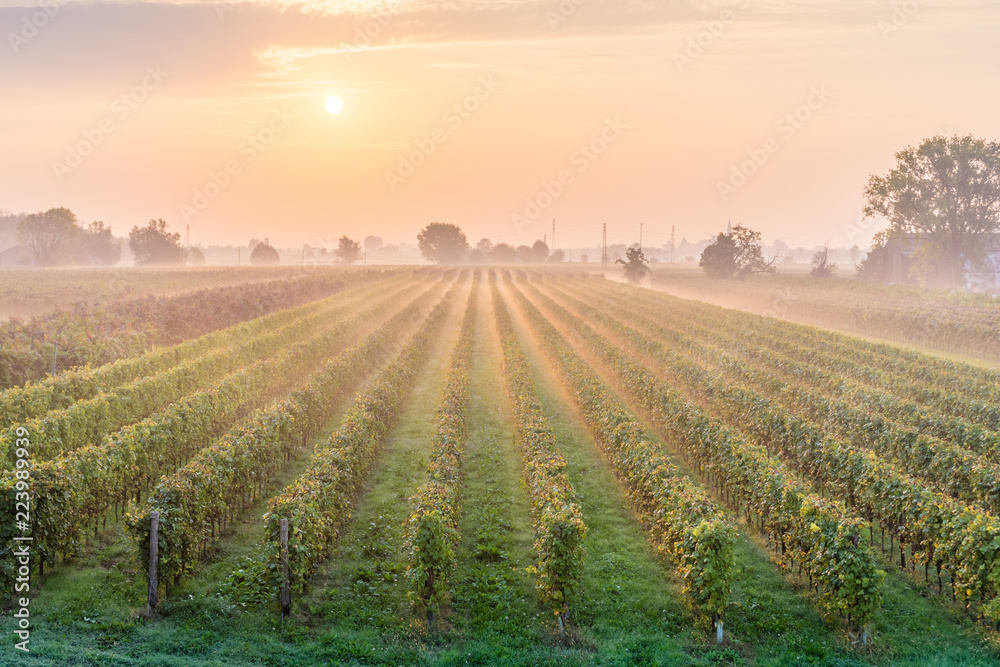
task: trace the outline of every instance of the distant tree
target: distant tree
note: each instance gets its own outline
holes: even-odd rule
[[[506,243],[497,243],[492,249],[489,256],[491,261],[496,264],[510,264],[515,262],[517,257],[515,248]]]
[[[28,215],[19,222],[17,229],[17,240],[30,248],[38,265],[49,266],[69,263],[73,260],[74,252],[79,241],[80,229],[75,215],[68,208],[52,208],[45,212]]]
[[[541,263],[545,262],[549,255],[549,248],[545,242],[541,240],[536,240],[531,248],[531,261],[535,263]]]
[[[699,261],[699,265],[708,276],[715,278],[731,278],[736,274],[737,268],[736,257],[737,253],[736,242],[731,234],[720,233],[716,239],[704,249]]]
[[[435,222],[428,225],[420,231],[417,237],[419,250],[425,258],[438,264],[456,264],[461,262],[464,258],[469,245],[466,236],[456,224]]]
[[[720,278],[744,277],[754,273],[773,273],[779,259],[777,255],[767,262],[763,256],[760,233],[740,225],[736,225],[730,233],[721,233],[703,252],[698,265],[710,276]]]
[[[338,262],[346,264],[352,264],[360,260],[362,256],[361,245],[356,241],[344,235],[339,239],[338,246],[335,252]]]
[[[516,247],[515,251],[516,257],[516,261],[519,263],[530,263],[534,261],[534,254],[531,247],[526,245],[521,245]]]
[[[861,255],[861,251],[858,245],[856,243],[850,250],[851,263],[857,263]]]
[[[260,265],[277,265],[280,261],[280,257],[278,251],[266,240],[256,244],[251,252],[249,260],[251,264]]]
[[[1000,230],[1000,143],[977,139],[971,136],[937,137],[925,140],[917,148],[909,147],[896,154],[897,165],[885,176],[871,176],[865,190],[865,216],[878,216],[888,219],[892,232],[915,236],[938,246],[940,252],[925,251],[918,260],[924,262],[940,261],[948,268],[952,286],[964,285],[966,269],[984,260],[987,241]],[[932,268],[922,267],[917,272],[926,275]]]
[[[204,253],[199,248],[191,246],[187,251],[187,262],[189,265],[202,266],[206,264],[206,259]]]
[[[627,260],[618,259],[615,263],[624,265],[624,278],[630,283],[638,285],[650,270],[648,266],[648,261],[645,257],[643,251],[636,245],[626,249],[626,256]]]
[[[810,273],[811,277],[822,278],[832,277],[837,269],[837,264],[829,259],[829,246],[824,246],[822,250],[816,252],[813,257]]]
[[[546,261],[550,263],[562,263],[565,259],[565,252],[560,249],[552,252]]]
[[[110,227],[105,225],[102,221],[95,221],[80,231],[80,255],[82,263],[109,266],[117,264],[120,260],[122,249],[120,241],[114,238]]]
[[[466,257],[467,264],[476,265],[481,265],[487,262],[487,257],[477,248],[472,248],[468,253]]]
[[[129,234],[129,245],[137,265],[155,265],[182,264],[185,259],[185,251],[180,242],[180,233],[167,233],[167,222],[162,219],[152,220],[144,227],[134,226]]]
[[[367,236],[364,240],[364,248],[369,253],[373,253],[378,251],[384,246],[384,242],[380,237],[374,236]]]
[[[580,262],[583,263],[588,263],[589,261],[589,256],[585,254],[584,254],[580,256]]]
[[[486,238],[481,238],[474,248],[479,251],[483,256],[488,257],[493,249],[494,245],[490,239]]]

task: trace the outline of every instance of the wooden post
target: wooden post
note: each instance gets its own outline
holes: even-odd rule
[[[282,579],[281,598],[280,597],[282,618],[283,619],[288,616],[290,611],[290,589],[288,555],[288,519],[280,519],[280,533],[281,551],[280,555]]]
[[[723,622],[720,618],[716,623],[716,636],[717,644],[721,645],[723,642]]]
[[[157,573],[158,559],[158,546],[159,512],[154,510],[151,514],[149,578],[147,617],[151,617],[158,603],[158,577]]]

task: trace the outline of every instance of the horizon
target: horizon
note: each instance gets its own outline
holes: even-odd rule
[[[0,208],[29,213],[66,205],[84,222],[103,219],[119,237],[150,219],[162,218],[181,235],[189,222],[194,245],[225,245],[235,238],[270,238],[276,247],[333,246],[338,236],[379,236],[389,243],[415,243],[416,231],[432,220],[460,225],[472,243],[483,237],[520,246],[544,237],[556,218],[559,248],[595,247],[607,222],[609,244],[636,242],[643,225],[643,246],[663,247],[676,225],[676,239],[696,243],[725,228],[728,219],[762,232],[767,245],[780,239],[793,248],[867,246],[883,222],[858,220],[866,181],[892,167],[896,153],[933,135],[972,135],[991,141],[1000,137],[996,86],[990,86],[1000,48],[994,40],[1000,7],[987,2],[899,2],[876,6],[858,2],[690,2],[667,5],[597,1],[458,3],[442,8],[426,1],[245,3],[241,2],[27,3],[0,0],[0,82],[7,94],[0,108],[4,154]],[[323,107],[331,95],[344,101],[338,114]]]

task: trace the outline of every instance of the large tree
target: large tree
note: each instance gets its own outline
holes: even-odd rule
[[[765,260],[762,251],[761,234],[741,225],[737,225],[728,233],[721,233],[702,253],[699,265],[709,276],[720,278],[745,277],[754,273],[773,273],[778,259],[777,255],[769,261]]]
[[[361,245],[356,241],[344,235],[339,239],[338,246],[335,252],[338,261],[345,264],[352,264],[358,261],[362,257]]]
[[[277,250],[266,240],[256,244],[251,252],[249,260],[252,264],[259,265],[277,265],[280,261],[280,256]]]
[[[937,257],[946,264],[952,286],[963,285],[966,268],[982,261],[989,238],[1000,230],[1000,144],[970,137],[951,137],[937,136],[926,140],[917,147],[908,147],[896,154],[897,165],[885,176],[872,175],[865,189],[866,205],[864,209],[865,216],[879,216],[889,221],[891,232],[914,236],[934,244],[939,252],[923,253],[926,258]]]
[[[122,248],[121,242],[112,236],[111,226],[106,226],[102,221],[94,221],[86,228],[81,231],[80,235],[81,260],[86,263],[108,266],[117,264],[120,260]]]
[[[615,263],[624,265],[624,276],[625,280],[632,284],[639,284],[649,271],[648,262],[641,249],[638,245],[634,245],[626,250],[627,260],[617,259]]]
[[[145,227],[134,226],[129,234],[129,244],[136,265],[154,265],[181,264],[185,261],[186,253],[180,242],[180,233],[168,233],[166,220],[161,219],[155,220],[151,219]]]
[[[517,257],[515,248],[509,244],[501,242],[493,246],[489,254],[489,258],[492,263],[499,264],[513,264]]]
[[[424,257],[430,261],[440,264],[456,264],[464,260],[466,252],[469,246],[466,236],[458,226],[448,223],[433,222],[429,224],[420,231],[417,237],[419,248]]]
[[[77,223],[76,215],[68,209],[60,207],[43,212],[29,215],[22,219],[17,228],[17,236],[18,242],[28,246],[34,254],[38,265],[49,266],[73,262],[74,250],[79,242],[80,228]]]

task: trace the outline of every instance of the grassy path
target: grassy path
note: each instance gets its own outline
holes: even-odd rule
[[[431,348],[425,367],[403,409],[398,423],[365,486],[337,547],[323,570],[315,577],[306,615],[300,620],[322,632],[324,643],[339,649],[361,644],[379,646],[386,660],[399,664],[409,662],[417,649],[413,641],[403,647],[404,640],[412,638],[420,624],[410,610],[406,595],[403,525],[410,508],[409,498],[424,481],[435,419],[468,295],[468,286],[458,293],[441,335]]]
[[[658,661],[668,664],[701,664],[698,654],[706,648],[701,633],[693,629],[690,616],[681,603],[680,584],[669,576],[623,497],[622,490],[609,464],[598,451],[568,393],[562,388],[554,369],[542,355],[509,294],[503,291],[522,341],[522,346],[532,366],[537,395],[556,434],[559,448],[567,460],[570,479],[578,491],[588,531],[583,582],[579,599],[571,604],[570,619],[573,644],[596,654],[592,657],[611,664],[633,664],[646,661]]]

